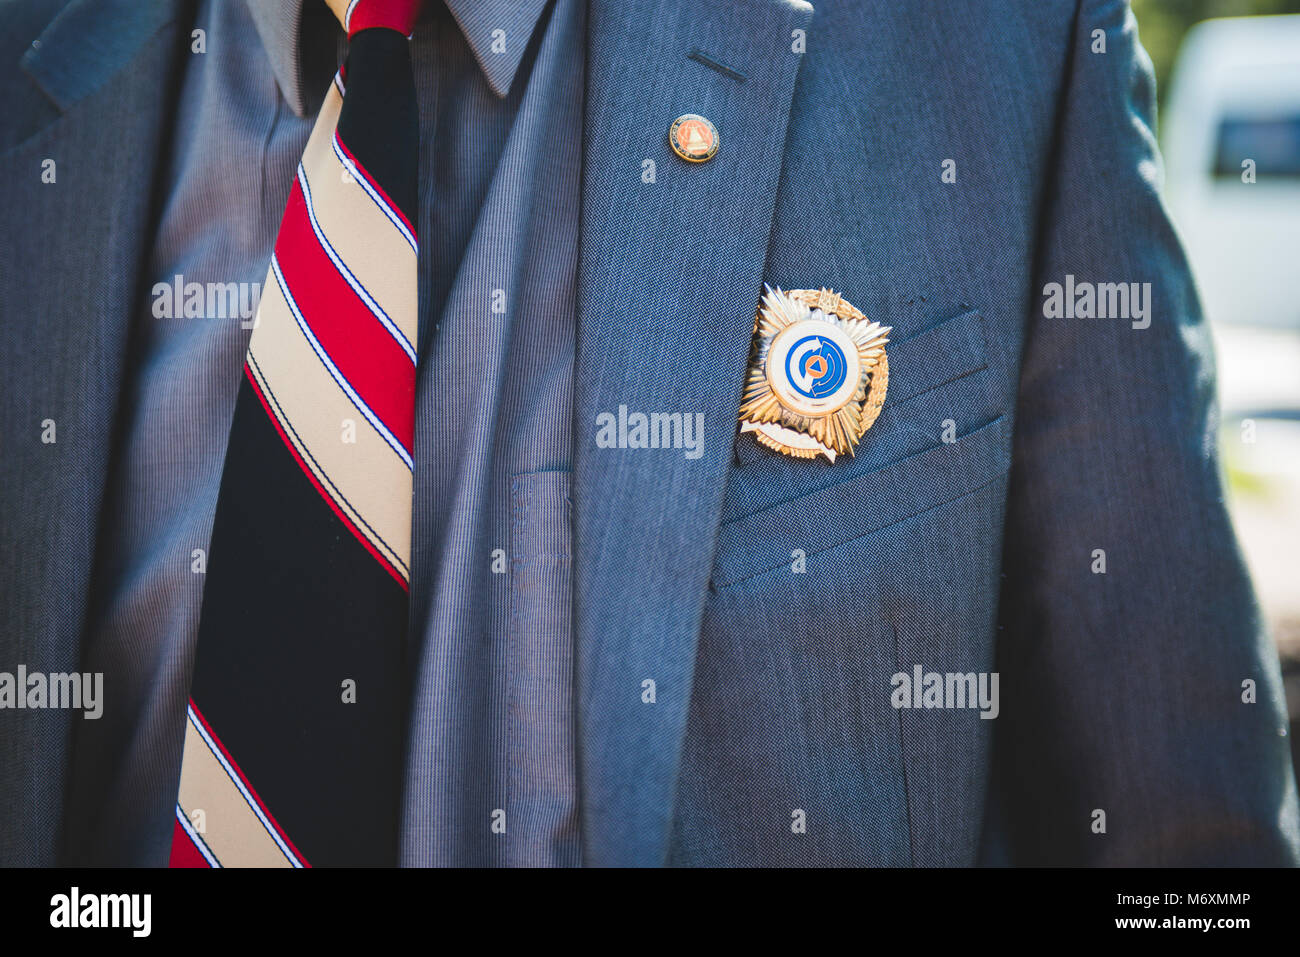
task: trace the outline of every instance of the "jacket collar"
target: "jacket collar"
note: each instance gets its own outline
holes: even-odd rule
[[[696,655],[747,361],[783,162],[786,132],[801,58],[794,41],[813,15],[808,3],[773,0],[739,4],[732,0],[590,0],[581,241],[577,309],[574,474],[574,607],[578,755],[584,862],[598,866],[657,865],[664,862],[687,720]],[[690,458],[681,449],[612,448],[597,439],[601,418],[621,416],[624,410],[645,414],[663,412],[703,417],[702,444]],[[666,135],[675,116],[699,112],[716,123],[722,147],[710,161],[691,165],[670,152]],[[654,182],[637,179],[653,162]]]

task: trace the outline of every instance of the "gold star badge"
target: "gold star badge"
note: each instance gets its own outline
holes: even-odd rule
[[[885,348],[891,328],[869,321],[862,312],[829,289],[784,291],[766,286],[756,317],[749,369],[740,412],[741,432],[751,432],[764,447],[793,457],[809,459],[821,454],[833,462],[839,454],[851,454],[880,412],[888,385],[888,363]]]

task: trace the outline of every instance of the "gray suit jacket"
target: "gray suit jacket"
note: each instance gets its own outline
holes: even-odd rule
[[[770,0],[592,0],[588,56],[573,485],[579,762],[585,861],[594,864],[1295,863],[1297,811],[1278,672],[1225,514],[1215,452],[1211,359],[1194,287],[1158,194],[1151,75],[1126,4],[1117,0],[1002,0],[934,6],[921,0],[877,4]],[[152,200],[193,12],[177,0],[7,0],[0,16],[0,670],[76,671],[106,471],[111,465],[132,313],[156,214]],[[888,401],[854,457],[833,464],[782,459],[735,434],[756,298],[764,281],[787,288],[831,286],[892,330]],[[0,863],[57,861],[71,715],[60,711],[0,711]],[[1152,283],[1152,322],[1044,318],[1042,288],[1069,275],[1079,281]],[[596,417],[627,409],[705,413],[704,453],[598,448]],[[1000,673],[1000,714],[893,707],[892,675],[923,671]],[[723,143],[715,160],[687,167],[668,152],[666,125],[685,111],[712,118]],[[41,184],[44,159],[57,160],[57,185]],[[1258,703],[1242,703],[1244,680],[1258,682]],[[45,419],[57,422],[57,443],[40,441]]]

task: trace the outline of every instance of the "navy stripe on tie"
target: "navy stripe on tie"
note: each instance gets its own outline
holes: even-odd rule
[[[311,485],[246,379],[241,383],[236,412],[241,454],[228,458],[214,529],[206,594],[224,597],[203,607],[192,697],[259,794],[307,859],[315,865],[390,865],[395,858],[401,759],[404,749],[400,639],[406,628],[406,592],[372,557]],[[272,525],[297,546],[291,553],[266,550],[264,530]],[[325,593],[296,565],[308,561],[341,586]],[[343,703],[343,681],[356,682],[356,703]]]

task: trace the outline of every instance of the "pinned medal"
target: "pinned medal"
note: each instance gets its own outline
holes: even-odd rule
[[[878,417],[888,385],[888,364],[885,348],[891,328],[869,321],[863,313],[829,289],[784,291],[766,286],[756,317],[750,363],[740,413],[741,432],[752,432],[756,440],[765,447],[793,457],[809,459],[821,454],[833,462],[839,454],[852,454],[862,436]]]
[[[705,117],[695,114],[685,114],[680,116],[671,124],[669,132],[669,142],[674,152],[683,159],[693,163],[701,163],[712,159],[718,151],[719,145],[718,131],[712,122]]]

